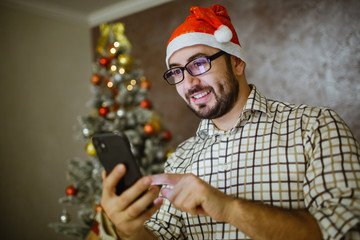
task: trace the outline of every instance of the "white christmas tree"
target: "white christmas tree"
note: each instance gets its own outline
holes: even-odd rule
[[[97,158],[91,139],[94,134],[120,131],[125,133],[131,142],[133,152],[144,175],[154,174],[163,171],[163,163],[171,152],[166,146],[171,137],[171,133],[163,127],[159,114],[155,112],[150,101],[146,96],[150,88],[150,83],[139,69],[134,69],[133,61],[130,55],[131,46],[124,32],[124,24],[120,23],[100,25],[100,35],[96,48],[97,60],[94,64],[91,86],[93,91],[93,98],[90,103],[91,113],[87,116],[80,117],[79,138],[85,142],[87,154],[89,158],[85,160],[77,158],[70,160],[68,165],[67,178],[69,185],[66,189],[66,195],[58,200],[64,207],[60,218],[60,222],[50,223],[50,227],[68,236],[84,239],[92,229],[95,213],[101,209],[99,205],[101,197],[101,173],[103,169]],[[73,215],[70,210],[73,206],[77,206],[77,213],[80,223],[72,223]]]

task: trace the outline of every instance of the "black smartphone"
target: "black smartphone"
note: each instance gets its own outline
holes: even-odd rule
[[[111,133],[95,134],[92,139],[93,144],[96,150],[99,160],[103,166],[107,174],[109,174],[117,164],[122,163],[126,166],[126,172],[125,176],[121,179],[117,185],[116,190],[116,194],[119,195],[125,190],[135,183],[138,179],[142,177],[141,171],[131,150],[131,146],[129,141],[125,134],[121,132],[117,133]]]

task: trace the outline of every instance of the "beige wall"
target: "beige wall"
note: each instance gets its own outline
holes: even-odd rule
[[[1,108],[0,126],[1,130],[0,143],[0,173],[2,217],[0,219],[1,239],[64,239],[64,235],[56,235],[53,230],[47,227],[49,222],[59,220],[62,209],[58,202],[59,197],[65,196],[65,189],[68,184],[65,177],[66,161],[76,156],[82,156],[84,147],[82,143],[75,142],[73,128],[77,123],[76,117],[80,114],[85,114],[89,110],[84,106],[90,98],[89,84],[91,65],[90,33],[88,27],[55,20],[30,14],[7,7],[0,7],[0,24],[1,28],[0,39],[0,102]]]
[[[1,108],[0,164],[2,217],[0,221],[2,239],[64,239],[63,235],[57,235],[46,226],[49,222],[58,220],[62,208],[57,202],[59,197],[63,196],[67,183],[65,177],[66,161],[73,157],[85,157],[84,145],[73,139],[75,133],[72,127],[77,126],[77,116],[90,113],[85,105],[91,98],[89,81],[91,74],[91,48],[89,29],[85,26],[72,24],[34,15],[0,6],[0,53],[0,100]],[[223,1],[223,4],[229,8],[229,12],[239,33],[239,38],[247,53],[247,78],[269,97],[291,102],[332,107],[342,116],[360,139],[359,82],[360,37],[358,29],[360,17],[359,1],[322,0],[318,1],[301,0],[251,1],[239,0]],[[193,134],[199,121],[187,109],[172,87],[165,84],[161,77],[164,70],[164,52],[166,43],[171,32],[188,13],[189,6],[197,3],[208,6],[215,1],[203,0],[183,1],[179,0],[121,19],[126,25],[126,33],[133,45],[133,56],[152,84],[150,98],[163,116],[165,124],[174,132],[174,144]],[[94,29],[93,38],[97,35]]]

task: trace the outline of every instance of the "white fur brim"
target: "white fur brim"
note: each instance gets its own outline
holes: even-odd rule
[[[245,61],[245,57],[242,48],[238,45],[234,43],[230,42],[220,42],[216,41],[214,35],[203,33],[199,33],[195,32],[193,33],[189,33],[181,35],[172,40],[169,44],[167,48],[166,55],[166,64],[169,69],[169,65],[168,61],[172,54],[182,48],[197,45],[205,45],[223,50],[225,52],[240,58],[241,60]]]

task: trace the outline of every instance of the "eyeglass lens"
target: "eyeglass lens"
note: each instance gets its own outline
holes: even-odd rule
[[[209,57],[206,56],[197,58],[193,60],[188,63],[183,67],[177,67],[167,70],[163,76],[164,78],[169,84],[174,85],[181,82],[184,78],[184,72],[185,68],[192,76],[197,76],[205,73],[210,70],[211,66],[211,62],[225,53],[224,51],[220,51]]]
[[[206,72],[210,69],[210,62],[207,57],[200,57],[196,59],[195,59],[187,64],[182,69],[181,67],[173,68],[167,71],[164,76],[167,81],[171,84],[175,84],[183,80],[184,76],[184,69],[185,69],[193,76],[201,75],[202,74]]]

